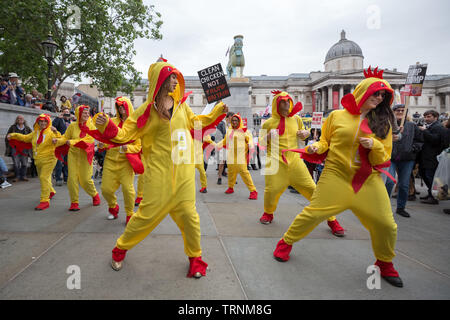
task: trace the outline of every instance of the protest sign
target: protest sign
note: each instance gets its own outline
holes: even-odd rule
[[[313,128],[320,129],[322,126],[323,112],[313,112],[313,114],[311,122],[311,128]]]
[[[227,97],[231,96],[221,64],[217,64],[199,71],[198,72],[199,77],[208,103],[212,103],[223,99]]]

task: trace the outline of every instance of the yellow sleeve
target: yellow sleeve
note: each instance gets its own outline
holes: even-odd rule
[[[273,125],[272,124],[272,118],[268,119],[270,120],[265,121],[259,133],[258,141],[260,146],[262,146],[266,147],[267,145],[267,136],[270,132],[271,129],[275,129]]]
[[[11,139],[13,139],[28,143],[31,143],[34,131],[30,133],[26,135],[25,135],[18,133],[10,133],[11,137]]]
[[[142,148],[141,143],[141,139],[138,139],[132,143],[127,145],[127,152],[125,153],[138,153],[140,152]]]
[[[66,144],[67,141],[70,140],[70,139],[72,135],[73,125],[69,125],[64,134],[58,139],[56,145],[54,146],[58,147],[63,145]]]
[[[114,137],[110,138],[111,141],[115,143],[124,144],[132,140],[136,141],[144,134],[145,130],[150,123],[151,115],[147,121],[146,125],[141,128],[137,128],[137,119],[142,112],[138,113],[139,112],[134,112],[131,116],[127,118],[123,124],[122,128],[120,128],[115,124],[113,125],[117,128],[117,132]],[[97,118],[100,112],[93,117],[92,122],[103,135],[108,126],[113,123],[109,116],[105,114],[102,114],[107,117],[107,122],[103,125],[99,125],[95,124]],[[144,104],[142,107],[146,107]]]
[[[301,118],[302,117],[300,117],[296,115],[295,116],[297,120],[298,126],[298,130],[305,130],[304,124]]]
[[[373,146],[368,156],[370,164],[373,166],[379,165],[386,162],[386,161],[390,160],[390,156],[392,151],[392,130],[389,130],[389,132],[385,139],[381,139],[375,136],[372,136],[373,142]]]
[[[190,124],[190,128],[188,129],[193,129],[194,127],[194,123],[198,121],[201,122],[201,128],[207,127],[208,126],[214,123],[220,115],[224,113],[224,102],[219,102],[208,115],[196,115],[186,103],[186,113]]]
[[[326,152],[328,150],[331,139],[331,135],[333,131],[333,129],[332,122],[334,117],[334,113],[330,113],[330,114],[323,124],[321,130],[321,136],[319,141],[313,144],[313,146],[319,147],[318,148],[317,154],[322,154]]]

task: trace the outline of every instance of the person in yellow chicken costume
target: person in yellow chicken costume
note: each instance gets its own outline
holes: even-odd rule
[[[200,142],[200,135],[197,141],[193,135],[193,130],[191,130],[191,134],[194,139],[195,164],[195,167],[199,173],[200,177],[201,189],[198,191],[201,193],[207,193],[207,177],[205,167],[205,158],[207,162],[214,143],[209,135],[205,135]],[[206,157],[204,156],[207,152]]]
[[[322,221],[345,210],[350,209],[370,232],[373,251],[376,259],[375,265],[379,267],[381,276],[393,286],[402,287],[403,283],[392,263],[397,235],[397,226],[394,220],[390,202],[380,172],[387,173],[383,168],[389,167],[392,147],[392,127],[395,120],[391,107],[394,95],[390,85],[382,76],[383,71],[373,70],[369,67],[365,73],[365,79],[358,84],[353,93],[345,95],[341,101],[345,109],[332,111],[324,123],[320,140],[305,149],[309,156],[326,157],[325,166],[309,205],[296,217],[278,244],[273,254],[278,261],[288,261],[292,245],[306,236]]]
[[[98,114],[94,117],[96,126],[103,136],[114,143],[125,143],[141,138],[144,163],[144,194],[138,209],[132,216],[123,233],[117,241],[112,253],[111,267],[118,272],[122,267],[126,252],[139,243],[169,214],[180,229],[184,240],[185,253],[189,258],[190,263],[187,277],[193,277],[198,278],[206,275],[207,263],[202,260],[202,252],[200,242],[201,238],[199,217],[195,205],[195,171],[193,145],[190,130],[197,127],[215,126],[220,115],[227,112],[228,108],[223,103],[219,103],[209,115],[195,115],[186,102],[188,94],[184,94],[185,88],[184,78],[181,72],[165,61],[161,61],[151,65],[148,73],[149,85],[148,98],[124,123],[122,128],[118,128],[105,114]]]
[[[79,185],[92,197],[94,206],[99,206],[101,201],[92,179],[93,168],[92,161],[94,154],[94,138],[86,134],[82,129],[84,127],[95,129],[89,114],[90,107],[85,105],[81,105],[75,109],[76,121],[71,123],[62,137],[58,139],[53,139],[55,144],[59,149],[64,148],[61,154],[68,153],[68,178],[67,185],[71,201],[71,205],[68,211],[76,211],[80,210],[79,205]]]
[[[11,146],[15,148],[17,152],[21,152],[25,149],[33,149],[33,156],[37,170],[41,186],[40,204],[34,210],[44,210],[50,207],[50,200],[56,193],[52,185],[52,173],[58,159],[55,156],[55,148],[52,139],[61,137],[61,134],[52,125],[51,118],[46,114],[42,114],[37,117],[34,125],[33,130],[30,134],[24,135],[17,133],[12,133],[7,136]]]
[[[217,149],[226,148],[228,173],[228,188],[225,192],[226,194],[230,194],[234,193],[234,188],[238,173],[250,191],[249,200],[257,200],[257,191],[247,167],[249,153],[252,153],[254,148],[253,143],[253,138],[244,126],[241,116],[238,114],[234,114],[231,119],[231,126],[227,130],[223,140],[218,142],[216,145]]]
[[[136,139],[133,143],[119,146],[110,145],[106,147],[102,142],[99,149],[107,149],[104,162],[101,188],[103,196],[107,202],[109,207],[109,214],[108,219],[118,219],[119,207],[115,193],[121,185],[121,187],[124,198],[124,204],[126,215],[126,224],[134,213],[135,200],[134,177],[135,172],[142,174],[144,171],[140,156],[141,146],[140,139]],[[115,103],[116,113],[116,117],[111,119],[120,129],[123,125],[124,121],[133,114],[134,109],[130,100],[125,97],[117,97]]]
[[[302,120],[297,114],[302,108],[302,104],[299,102],[294,106],[292,98],[285,92],[275,90],[271,92],[275,95],[272,102],[272,116],[263,124],[259,141],[260,145],[267,146],[268,156],[269,161],[266,165],[265,172],[264,212],[259,221],[263,224],[271,224],[280,197],[289,185],[294,188],[307,199],[310,200],[316,188],[316,185],[302,159],[295,152],[288,152],[284,162],[282,159],[284,156],[283,150],[289,150],[298,148],[298,138],[304,140],[310,135],[309,131],[305,130]],[[345,232],[334,216],[328,219],[328,224],[333,234],[340,237],[344,236]],[[278,141],[271,138],[273,134],[276,134]],[[272,150],[272,143],[277,143],[273,147],[277,150]]]

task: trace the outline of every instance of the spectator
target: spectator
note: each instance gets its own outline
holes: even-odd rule
[[[11,185],[7,180],[7,176],[8,170],[6,165],[2,157],[0,157],[0,186],[2,189],[5,188],[10,187]]]
[[[409,188],[411,173],[415,164],[417,155],[423,144],[421,132],[413,122],[405,120],[403,128],[400,129],[401,133],[401,139],[397,138],[399,134],[393,133],[393,144],[391,158],[391,165],[389,168],[389,172],[394,178],[397,171],[398,173],[397,186],[398,184],[397,206],[396,213],[404,217],[411,217],[405,209],[408,198]],[[401,104],[397,104],[393,108],[393,109],[399,127],[404,115],[405,105]],[[391,196],[392,191],[394,184],[391,179],[387,179],[386,184],[388,195]]]
[[[69,111],[72,110],[72,105],[70,101],[71,100],[68,100],[65,96],[61,96],[60,100],[61,102],[61,110],[63,110],[63,108],[68,108]]]
[[[18,78],[17,74],[13,73],[10,73],[9,79],[10,91],[10,103],[14,105],[17,105],[24,106],[24,92],[23,88],[21,88],[18,82]]]
[[[67,155],[63,157],[63,161],[57,160],[55,168],[55,174],[56,186],[63,186],[63,179],[65,184],[66,182],[67,184],[68,172]],[[63,135],[71,122],[71,118],[70,109],[66,107],[63,107],[61,114],[53,121],[52,125]]]
[[[437,157],[442,151],[448,147],[445,129],[438,120],[439,116],[438,112],[434,110],[429,110],[424,113],[425,125],[418,128],[422,131],[424,143],[419,157],[419,172],[428,189],[427,195],[420,198],[422,203],[431,204],[439,204],[438,200],[433,197],[432,192],[432,187],[434,175],[438,165]]]
[[[26,94],[25,97],[25,105],[23,106],[31,108],[35,107],[33,105],[32,99],[34,97],[30,94]]]
[[[15,177],[11,182],[22,181],[29,181],[26,177],[27,169],[28,159],[31,155],[31,150],[24,150],[24,155],[20,154],[16,154],[16,150],[10,146],[8,139],[5,138],[5,146],[6,144],[5,156],[13,157],[12,158],[14,166]],[[19,133],[25,135],[29,134],[33,131],[27,124],[23,116],[19,114],[16,118],[15,123],[11,125],[7,133],[7,135],[11,133]]]
[[[413,114],[413,118],[418,119],[421,117],[419,113],[417,111]]]
[[[34,102],[34,105],[36,109],[42,109],[43,106],[45,102],[44,98],[42,93],[38,92],[37,95],[37,96]]]
[[[216,151],[218,163],[218,179],[217,184],[220,185],[222,184],[222,176],[227,177],[226,168],[226,151],[224,147],[223,149]],[[234,114],[233,112],[228,112],[226,115],[225,119],[220,122],[217,127],[217,129],[215,135],[215,141],[220,142],[218,141],[222,141],[225,136],[227,128],[230,125],[231,119]]]
[[[11,88],[9,84],[8,83],[8,79],[6,78],[2,78],[0,86],[0,103],[5,103],[9,104],[10,102],[10,90]]]

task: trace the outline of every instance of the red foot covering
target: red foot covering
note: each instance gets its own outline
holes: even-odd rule
[[[32,143],[28,143],[14,139],[10,139],[9,142],[10,146],[16,150],[14,156],[20,154],[20,155],[29,156],[25,154],[22,152],[27,149],[32,149]]]
[[[141,200],[142,202],[142,197],[137,197],[135,201],[135,204],[140,204]]]
[[[187,276],[189,278],[193,277],[198,271],[202,276],[206,276],[206,269],[208,266],[209,265],[200,258],[202,257],[189,257],[190,265],[189,270]]]
[[[393,264],[392,262],[385,262],[378,260],[374,264],[380,268],[380,272],[382,277],[399,277],[399,276],[398,272],[394,269]]]
[[[229,188],[224,192],[227,194],[229,194],[234,193],[234,189],[233,188]]]
[[[126,255],[127,250],[123,250],[116,247],[112,250],[112,259],[117,262],[123,261]]]
[[[291,258],[290,257],[289,255],[292,249],[292,245],[288,245],[282,238],[277,244],[276,248],[273,254],[274,256],[279,258],[283,260],[283,261],[287,261]]]
[[[116,206],[114,208],[110,208],[108,209],[109,213],[116,217],[118,216],[119,210],[119,206],[117,203]]]
[[[78,203],[71,203],[71,205],[69,209],[70,210],[80,210],[79,205]]]
[[[257,191],[254,191],[250,192],[250,194],[249,199],[256,200],[257,200],[257,195],[258,195]]]
[[[322,154],[316,154],[318,153],[310,154],[306,151],[306,147],[302,149],[283,149],[282,152],[282,157],[283,161],[287,164],[288,163],[286,158],[284,154],[289,151],[299,153],[301,158],[311,163],[321,164],[325,159],[327,155],[328,151]]]
[[[49,202],[40,202],[38,206],[34,209],[39,210],[44,210],[48,208],[49,208]]]
[[[327,221],[328,226],[330,227],[333,233],[343,233],[345,231],[342,227],[338,222],[337,220],[332,220],[334,221]]]
[[[49,199],[52,199],[55,194],[55,192],[51,192],[49,196]]]
[[[263,216],[259,219],[262,221],[266,221],[271,222],[273,219],[273,214],[269,214],[265,212],[264,212]]]
[[[101,201],[98,192],[93,198],[93,205],[96,206],[100,205]]]

